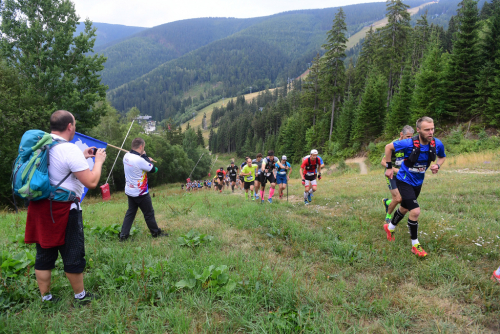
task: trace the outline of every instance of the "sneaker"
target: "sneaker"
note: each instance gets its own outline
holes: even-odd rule
[[[307,197],[307,199],[310,203],[312,200],[312,196],[310,192]]]
[[[423,257],[427,256],[427,254],[420,244],[415,244],[417,245],[413,246],[411,251],[419,257]]]
[[[42,300],[42,303],[53,303],[53,304],[57,303],[62,300],[61,299],[60,297],[52,296],[53,297],[49,300]]]
[[[86,305],[90,303],[94,300],[98,300],[99,298],[99,296],[90,293],[86,293],[86,295],[82,298],[81,299],[75,298],[74,301],[74,307]]]
[[[271,205],[272,203],[272,198],[269,198],[268,201]]]
[[[395,231],[393,230],[394,231],[389,230],[389,224],[384,224],[383,226],[385,233],[386,231],[387,236],[387,240],[390,241],[395,241],[395,239],[394,235]]]
[[[259,200],[257,199],[259,199],[259,195],[257,194],[255,194],[255,199]]]
[[[252,196],[251,199],[253,201],[255,201],[255,197]]]
[[[279,198],[281,201],[283,199],[283,195],[280,195]]]
[[[124,242],[128,239],[130,235],[128,235],[124,236],[119,234],[119,240],[120,242]]]
[[[309,205],[309,203],[306,199],[304,202],[305,205]]]
[[[264,201],[266,200],[262,199],[261,200],[261,204],[264,204]]]
[[[500,283],[500,275],[498,275],[497,276],[496,271],[494,271],[492,277],[490,278],[498,283]]]
[[[386,225],[387,224],[388,224],[392,222],[392,219],[390,218],[385,218]]]
[[[385,198],[383,200],[383,206],[384,204],[386,215],[388,212],[388,204],[387,206],[386,201],[389,201],[387,200],[389,199]]]

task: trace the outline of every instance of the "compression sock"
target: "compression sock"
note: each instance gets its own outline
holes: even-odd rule
[[[304,198],[307,202],[308,196],[308,192],[304,192]]]
[[[273,197],[275,190],[276,189],[272,188],[269,190],[269,199]]]
[[[75,299],[82,299],[84,298],[86,294],[85,290],[84,289],[81,293],[77,294],[75,294]]]
[[[405,215],[401,213],[399,209],[395,212],[395,213],[389,226],[389,230],[390,228],[391,230],[392,226],[396,227],[399,222],[403,219]]]
[[[48,293],[50,294],[46,294],[45,296],[42,296],[42,301],[48,301],[52,300],[52,294]]]
[[[312,187],[309,191],[309,192],[311,195],[312,196],[314,191],[313,191]]]
[[[387,219],[391,219],[392,218],[391,214],[387,213],[386,218]]]
[[[261,200],[264,200],[264,190],[261,190],[260,192],[260,196]]]
[[[500,267],[499,267],[496,272],[497,275],[500,275]]]
[[[393,199],[390,199],[385,202],[388,207],[391,203],[393,201],[391,200]]]
[[[408,219],[408,225],[412,242],[412,246],[419,243],[418,240],[418,221],[415,221]]]
[[[232,188],[232,192],[234,192],[234,185],[232,185],[231,188]]]

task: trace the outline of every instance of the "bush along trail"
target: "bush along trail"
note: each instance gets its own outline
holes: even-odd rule
[[[124,193],[114,193],[110,201],[102,203],[100,198],[86,197],[84,204],[86,256],[85,287],[102,297],[85,307],[75,308],[71,302],[73,293],[64,275],[61,260],[57,261],[53,276],[52,292],[62,298],[59,303],[42,304],[34,275],[34,247],[23,243],[25,214],[0,213],[1,274],[0,279],[0,329],[4,332],[58,333],[119,332],[178,333],[290,333],[373,332],[497,332],[500,328],[500,287],[490,279],[492,270],[499,264],[500,218],[497,174],[447,173],[426,176],[426,189],[418,201],[424,209],[419,221],[422,228],[419,237],[429,255],[422,260],[409,252],[409,236],[402,227],[395,242],[388,242],[382,228],[385,212],[380,199],[388,194],[381,168],[376,167],[366,175],[353,174],[348,167],[323,176],[311,205],[305,206],[299,201],[274,200],[272,204],[260,204],[244,199],[243,191],[226,189],[222,193],[206,190],[187,192],[176,185],[156,187],[150,190],[159,228],[170,233],[168,238],[152,239],[141,215],[137,215],[128,240],[120,243],[117,238],[127,203]],[[500,151],[452,157],[444,170],[480,169],[475,160],[490,161],[484,168],[500,172]],[[293,178],[288,192],[301,199],[303,188],[299,179]]]

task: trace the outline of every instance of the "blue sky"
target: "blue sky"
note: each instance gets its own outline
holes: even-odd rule
[[[134,26],[151,27],[165,23],[189,18],[208,17],[232,17],[243,18],[265,16],[291,10],[335,7],[359,3],[376,2],[380,0],[291,0],[253,0],[249,1],[233,0],[144,0],[73,0],[77,13],[82,20],[88,17],[91,21],[96,22],[119,24]]]

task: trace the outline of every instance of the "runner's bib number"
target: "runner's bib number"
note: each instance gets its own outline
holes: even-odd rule
[[[427,165],[425,164],[418,164],[418,163],[413,166],[415,167],[409,168],[409,170],[410,172],[415,173],[425,173]]]
[[[253,177],[251,176],[247,176],[246,179],[248,181],[252,181],[253,179]]]
[[[280,175],[286,175],[286,171],[281,171],[283,172],[279,172]]]

